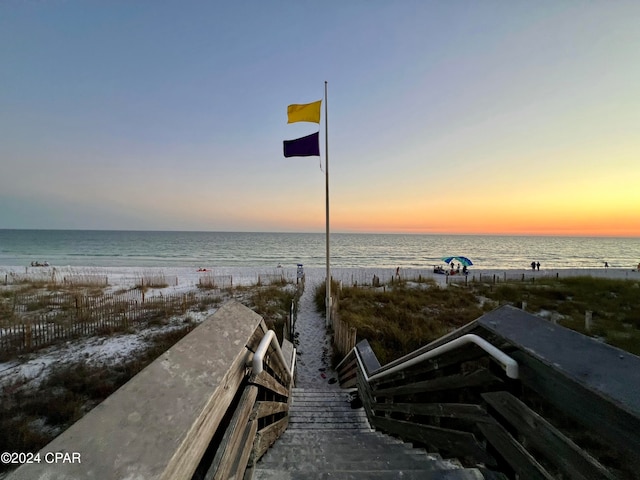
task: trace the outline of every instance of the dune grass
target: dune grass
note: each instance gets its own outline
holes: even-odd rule
[[[383,288],[343,287],[339,294],[338,315],[350,325],[357,328],[358,338],[367,338],[382,364],[389,362],[430,342],[480,316],[483,311],[475,296],[469,291],[437,287],[434,282],[415,284],[401,281]],[[320,300],[324,310],[324,284],[316,294],[316,307]]]
[[[339,293],[338,315],[350,325],[357,328],[358,339],[367,338],[382,364],[400,357],[479,317],[484,313],[500,305],[526,302],[526,310],[534,314],[553,313],[561,325],[592,336],[597,336],[607,343],[640,356],[640,282],[583,277],[576,278],[535,280],[537,282],[517,282],[497,284],[470,284],[466,287],[457,285],[439,289],[432,281],[422,284],[398,282],[380,288],[358,287],[343,288]],[[315,292],[317,311],[324,311],[324,296],[325,288],[322,284]],[[585,311],[591,311],[593,319],[591,331],[585,330]]]
[[[247,298],[244,302],[247,306],[263,317],[268,328],[273,329],[276,333],[280,342],[282,342],[282,333],[285,322],[289,314],[291,304],[295,299],[299,298],[300,292],[293,283],[283,283],[278,281],[265,286],[256,285],[248,288],[249,294]]]
[[[522,301],[526,302],[526,310],[534,314],[549,312],[555,313],[559,324],[584,334],[598,337],[610,344],[636,355],[640,355],[640,282],[633,281],[585,277],[575,277],[562,279],[540,279],[535,282],[516,282],[497,286],[484,284],[471,287],[475,293],[490,298],[499,304],[515,304]],[[588,332],[585,326],[585,313],[588,311],[592,312],[592,327]]]

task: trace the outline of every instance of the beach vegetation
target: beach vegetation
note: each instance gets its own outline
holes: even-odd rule
[[[130,290],[115,294],[93,289],[85,290],[76,288],[65,291],[51,291],[44,289],[34,291],[27,289],[12,290],[10,295],[3,289],[11,287],[2,287],[0,299],[0,324],[5,330],[0,333],[0,359],[5,360],[75,338],[106,335],[164,325],[170,322],[172,318],[184,316],[190,311],[203,312],[222,302],[221,295],[213,296],[206,292],[198,292],[167,294],[145,295],[137,290]]]
[[[318,312],[325,312],[326,285],[327,283],[323,282],[317,286],[314,293],[314,304]],[[336,297],[336,293],[340,290],[341,286],[338,281],[331,279],[331,287],[332,297]]]
[[[350,326],[357,328],[358,339],[367,338],[382,364],[400,357],[479,317],[484,313],[505,304],[519,306],[524,303],[527,311],[584,334],[592,336],[636,355],[640,355],[640,282],[586,277],[571,277],[560,279],[537,279],[533,281],[512,281],[501,283],[470,283],[466,286],[455,284],[439,289],[434,283],[426,289],[404,281],[386,285],[382,288],[360,287],[337,288],[338,315]],[[317,310],[324,311],[324,283],[314,292]],[[587,329],[585,320],[586,312],[591,312],[592,321]]]
[[[212,307],[218,307],[223,301],[222,296],[213,294],[208,295],[202,295],[198,296],[197,310],[203,312],[208,310]]]
[[[613,279],[586,277],[569,277],[560,279],[538,279],[534,282],[513,282],[496,288],[486,284],[471,285],[474,292],[492,299],[500,305],[505,304],[517,305],[525,301],[527,311],[537,315],[547,317],[551,316],[561,325],[584,334],[596,337],[612,345],[640,356],[640,282],[621,279]],[[591,319],[588,328],[585,318],[590,311]]]
[[[287,282],[283,287],[279,283],[262,286],[257,286],[250,288],[250,292],[246,299],[243,303],[260,315],[262,316],[268,328],[273,329],[276,333],[280,342],[282,342],[282,335],[283,327],[289,315],[291,304],[297,298],[298,293],[296,288],[287,288],[293,285]]]
[[[397,281],[382,288],[344,287],[338,292],[338,316],[349,325],[357,329],[358,338],[367,338],[382,364],[387,363],[428,343],[482,315],[483,308],[477,298],[468,290],[452,288],[439,288],[435,283],[427,282],[428,288],[404,281]]]

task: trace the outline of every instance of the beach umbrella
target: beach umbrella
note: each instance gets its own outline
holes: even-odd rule
[[[448,257],[442,257],[442,259],[445,263],[449,264],[453,262],[454,261],[458,261],[461,265],[466,266],[468,267],[473,265],[472,261],[466,257],[462,256],[450,256]]]

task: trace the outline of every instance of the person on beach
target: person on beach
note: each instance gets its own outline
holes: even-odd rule
[[[400,268],[399,265],[396,269],[395,275],[398,279],[400,275]]]
[[[537,271],[540,271],[540,262],[538,262],[536,263]]]
[[[531,262],[531,267],[534,272],[536,269],[536,262],[534,261]]]
[[[604,268],[607,269],[609,268],[609,265],[607,261],[605,261],[604,264]]]

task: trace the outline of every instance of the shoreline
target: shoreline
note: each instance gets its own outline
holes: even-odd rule
[[[29,279],[46,281],[51,278],[60,283],[72,278],[105,278],[105,284],[112,288],[120,287],[124,288],[139,285],[141,279],[160,275],[166,279],[168,285],[161,290],[186,291],[197,287],[202,278],[227,279],[234,286],[250,286],[261,282],[266,284],[278,276],[292,282],[297,282],[297,270],[296,266],[272,267],[257,266],[253,267],[206,267],[206,269],[189,267],[103,267],[49,266],[45,267],[0,266],[0,284],[18,283],[14,279]],[[467,276],[467,281],[478,281],[485,278],[497,281],[543,278],[561,278],[586,276],[622,280],[640,280],[640,273],[636,269],[606,268],[572,268],[532,270],[528,269],[476,269],[472,267]],[[397,279],[396,268],[368,267],[332,267],[331,274],[333,279],[346,285],[359,284],[371,284],[375,275],[381,284],[388,283]],[[399,272],[400,279],[409,280],[425,279],[433,278],[440,286],[449,283],[464,283],[464,275],[456,274],[451,276],[433,273],[433,267],[421,268],[401,268]],[[326,267],[303,267],[305,277],[316,283],[325,279]]]

